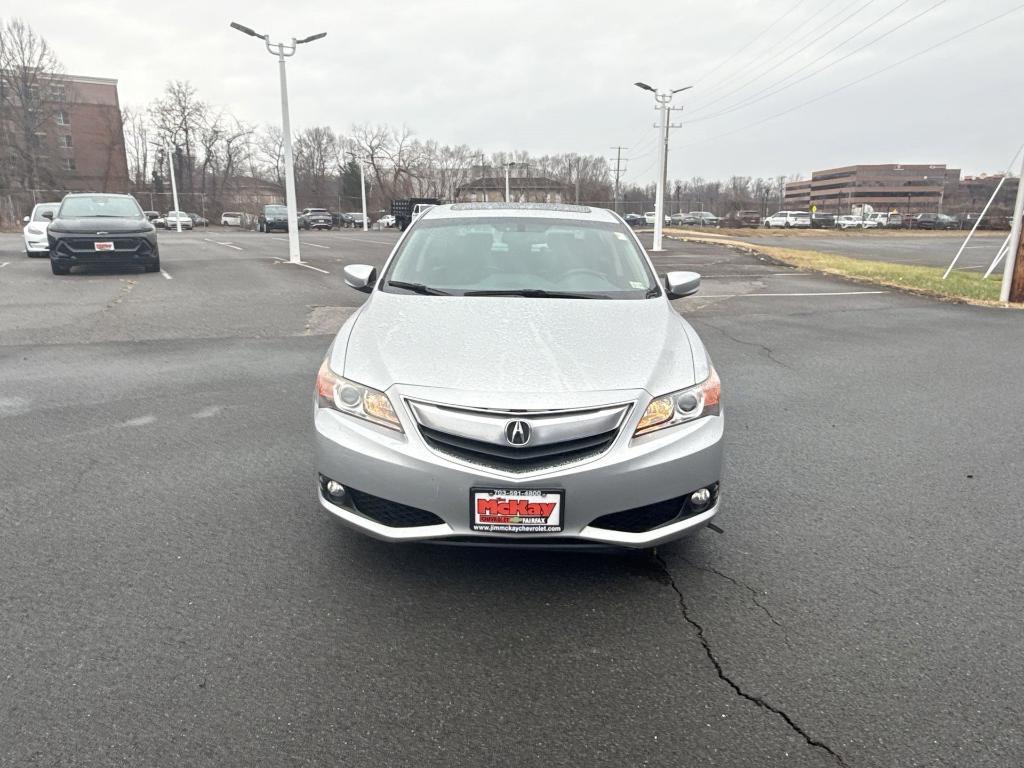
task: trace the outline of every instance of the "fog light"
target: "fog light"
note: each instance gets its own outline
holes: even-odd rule
[[[690,498],[690,503],[694,509],[701,509],[707,506],[711,500],[712,494],[708,488],[703,488],[693,493]]]
[[[336,481],[328,480],[325,485],[326,493],[333,498],[341,497],[344,494],[345,490],[344,486]]]

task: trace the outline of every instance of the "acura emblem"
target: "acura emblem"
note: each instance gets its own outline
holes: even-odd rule
[[[514,420],[506,423],[505,428],[505,436],[508,443],[514,446],[524,446],[528,444],[531,438],[531,428],[528,422],[520,420]]]

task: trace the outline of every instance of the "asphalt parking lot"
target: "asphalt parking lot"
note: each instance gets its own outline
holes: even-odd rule
[[[753,234],[740,238],[756,244],[825,252],[855,258],[923,266],[948,267],[970,232],[959,232],[919,234],[866,231],[838,234],[796,233],[788,235]],[[1008,233],[1002,232],[979,231],[972,238],[957,263],[956,269],[960,270],[985,272],[991,264]]]
[[[364,297],[343,285],[343,264],[382,263],[397,235],[390,232],[303,233],[305,266],[287,265],[285,236],[215,230],[160,234],[162,274],[93,271],[54,278],[45,260],[25,258],[16,235],[0,235],[0,516],[0,765],[299,766],[1010,766],[1024,764],[1024,632],[1024,550],[1023,359],[1024,313],[944,303],[787,269],[722,247],[670,242],[657,267],[702,271],[703,290],[677,306],[700,331],[722,375],[728,427],[721,528],[651,555],[516,551],[380,544],[343,529],[316,506],[310,407],[314,374],[333,333]]]

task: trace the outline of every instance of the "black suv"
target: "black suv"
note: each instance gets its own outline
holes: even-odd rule
[[[147,273],[160,271],[160,264],[156,230],[133,196],[118,194],[70,194],[65,196],[47,229],[51,268],[54,275],[67,275],[74,266],[97,265],[136,266],[143,267]]]
[[[960,225],[953,217],[938,213],[922,213],[915,216],[912,220],[912,228],[916,229],[937,230],[949,230],[958,229]]]
[[[287,206],[278,204],[265,205],[258,218],[257,229],[261,232],[268,233],[276,230],[284,232],[288,232],[288,223]]]

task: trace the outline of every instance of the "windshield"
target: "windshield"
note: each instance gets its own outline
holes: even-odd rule
[[[391,292],[417,291],[461,295],[498,292],[548,294],[568,297],[622,299],[641,299],[661,294],[643,253],[627,230],[619,223],[545,218],[503,217],[493,218],[423,220],[412,229],[393,260],[385,279],[384,290]]]
[[[123,218],[146,218],[134,198],[121,196],[97,195],[66,197],[60,206],[58,218],[112,217]]]
[[[265,207],[265,214],[286,214],[287,210],[286,206],[282,205],[269,205]]]
[[[47,221],[42,214],[45,212],[55,213],[59,207],[59,203],[54,203],[52,204],[43,204],[37,205],[33,211],[31,220],[35,222],[43,221]]]

